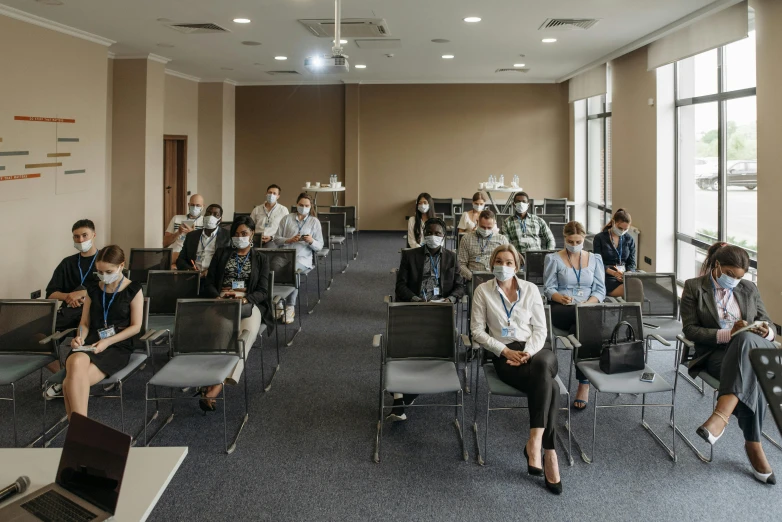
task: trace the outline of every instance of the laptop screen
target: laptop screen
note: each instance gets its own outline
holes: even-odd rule
[[[56,479],[58,485],[107,512],[114,515],[131,443],[130,436],[81,415],[73,413],[70,422],[60,461]]]

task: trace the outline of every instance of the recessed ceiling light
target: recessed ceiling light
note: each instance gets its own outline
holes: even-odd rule
[[[165,43],[159,43],[158,42],[157,47],[164,48],[174,48],[175,46],[171,44]]]
[[[287,60],[287,57],[285,56],[275,56],[274,59],[280,61],[282,61]]]
[[[470,23],[476,23],[481,21],[481,19],[480,17],[472,16],[471,17],[467,17],[463,19],[465,22]]]
[[[431,42],[441,44],[450,43],[450,40],[439,38],[435,39],[432,39]]]
[[[442,55],[442,58],[445,59],[453,59],[454,57],[454,55],[450,55],[449,54],[445,55]]]
[[[356,67],[354,68],[359,69],[364,69],[368,66],[362,64],[358,64],[354,66]]]
[[[261,42],[253,41],[243,41],[241,42],[243,45],[250,46],[258,46],[262,45]]]
[[[247,24],[251,22],[251,20],[247,18],[236,18],[232,20],[234,23],[243,24]]]
[[[557,39],[555,38],[545,38],[541,40],[543,41],[541,42],[546,43],[553,43],[557,42]]]
[[[517,63],[513,65],[515,66],[513,67],[517,68],[521,68],[525,67],[525,64],[523,63]]]
[[[343,45],[348,43],[348,40],[344,39],[340,39],[340,44]]]

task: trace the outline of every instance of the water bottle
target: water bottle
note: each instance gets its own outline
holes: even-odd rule
[[[513,182],[514,187],[518,187],[519,179],[518,175],[514,175]]]
[[[504,175],[500,175],[499,181],[499,185],[500,187],[504,187]]]

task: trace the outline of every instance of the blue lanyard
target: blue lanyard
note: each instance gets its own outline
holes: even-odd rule
[[[106,286],[104,282],[104,285],[102,299],[103,314],[104,320],[104,328],[108,328],[107,321],[108,312],[117,294],[120,290],[123,282],[124,282],[124,274],[122,278],[114,293],[113,294],[109,302],[108,308],[106,305]]]
[[[522,231],[523,235],[526,235],[527,231],[526,219],[527,218],[523,219],[518,216],[516,216],[516,219],[521,223]]]
[[[439,283],[439,267],[438,267],[440,259],[440,255],[438,254],[434,257],[427,253],[430,260],[431,269],[434,274],[435,279],[436,283]]]
[[[612,232],[609,232],[610,245],[614,250],[617,254],[618,258],[618,262],[619,264],[623,264],[622,260],[622,256],[623,246],[624,235],[619,236],[619,242],[618,249],[614,246],[611,237]]]
[[[82,257],[80,255],[77,261],[77,266],[79,270],[80,276],[80,285],[84,286],[83,285],[86,278],[94,264],[97,257],[97,252],[93,257],[89,267],[88,268],[86,274],[82,271],[80,262]]]
[[[488,246],[493,235],[494,234],[492,234],[485,239],[485,244],[481,244],[481,239],[482,238],[478,237],[478,241],[479,247],[481,251],[481,254],[483,254]]]
[[[517,299],[511,307],[509,311],[505,302],[505,298],[504,294],[501,289],[497,285],[497,289],[500,294],[502,303],[506,314],[508,327],[511,323],[511,318],[513,311],[515,307],[520,301],[520,287],[517,291]]]
[[[581,252],[579,252],[579,268],[577,272],[575,268],[570,260],[570,252],[567,253],[568,260],[575,275],[577,280],[577,287],[580,287],[580,280],[582,268],[581,263]]]
[[[709,276],[713,287],[715,301],[718,307],[720,307],[723,311],[725,316],[729,316],[736,320],[739,320],[735,316],[728,311],[727,307],[732,297],[733,293],[733,289],[723,289],[727,291],[726,298],[721,301],[719,299],[717,293],[718,290],[714,282],[713,276]],[[727,323],[723,319],[719,318],[721,327],[725,328]]]
[[[201,235],[200,241],[202,249],[202,251],[205,251],[207,246],[214,240],[217,236],[218,231],[215,231],[213,236],[204,244],[204,234]]]
[[[236,258],[237,272],[237,278],[241,278],[241,275],[243,268],[250,256],[251,252],[248,252],[241,264],[239,262],[239,257],[238,253],[235,254]]]
[[[309,218],[309,216],[307,216],[299,225],[298,218],[296,218],[298,230],[298,235],[301,235],[301,232],[306,223]]]
[[[275,203],[273,207],[267,212],[265,206],[264,207],[264,212],[266,216],[265,227],[266,228],[268,228],[271,222],[271,216],[274,211],[277,207],[277,203]]]

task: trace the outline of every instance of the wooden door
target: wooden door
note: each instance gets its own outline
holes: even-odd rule
[[[164,227],[166,227],[174,215],[186,213],[187,194],[186,185],[186,170],[187,136],[173,136],[165,135],[164,140],[164,160],[163,165],[164,185]]]

